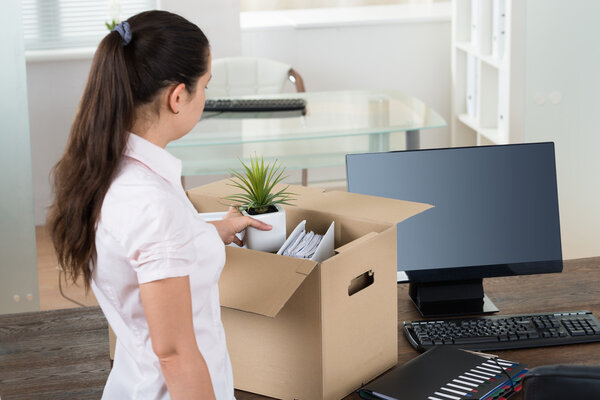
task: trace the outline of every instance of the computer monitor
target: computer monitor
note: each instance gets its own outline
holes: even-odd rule
[[[358,193],[433,204],[433,208],[399,223],[397,229],[397,271],[405,271],[410,281],[409,294],[423,316],[460,315],[493,312],[498,310],[484,294],[482,278],[558,272],[562,271],[562,258],[554,147],[554,143],[529,143],[521,144],[384,152],[380,153],[348,154],[346,158],[348,192]]]

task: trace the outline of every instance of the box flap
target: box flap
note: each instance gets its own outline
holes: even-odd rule
[[[320,188],[293,185],[289,185],[290,192],[297,194],[297,198],[291,203],[295,206],[307,210],[314,210],[335,215],[344,216],[366,220],[389,223],[397,223],[433,207],[428,204],[346,192],[342,191],[332,191],[326,192]],[[194,205],[198,208],[196,198],[206,196],[221,199],[225,196],[236,193],[240,190],[231,186],[228,179],[225,179],[188,190],[188,196]],[[278,184],[275,189],[282,189],[288,185],[284,184]],[[201,210],[205,211],[218,211],[216,210]],[[220,204],[224,204],[220,199]]]
[[[311,193],[308,195],[304,195],[295,202],[296,206],[306,209],[313,209],[328,213],[375,221],[393,223],[397,223],[433,207],[429,204],[393,199],[339,191],[329,191],[331,192]]]
[[[226,257],[227,261],[219,280],[220,300],[222,306],[239,310],[258,314],[270,317],[275,317],[318,263],[310,260],[279,256],[274,254],[245,249],[228,247]]]

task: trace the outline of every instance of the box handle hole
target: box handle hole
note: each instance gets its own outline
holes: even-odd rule
[[[348,295],[351,296],[355,294],[368,287],[374,283],[374,271],[370,270],[352,279],[348,288]]]

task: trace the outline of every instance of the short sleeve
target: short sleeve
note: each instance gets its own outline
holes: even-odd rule
[[[190,275],[198,266],[192,226],[194,220],[189,218],[189,214],[174,197],[164,194],[160,198],[145,202],[129,220],[130,226],[125,228],[127,232],[124,244],[127,258],[133,267],[137,275],[139,284],[163,279]]]

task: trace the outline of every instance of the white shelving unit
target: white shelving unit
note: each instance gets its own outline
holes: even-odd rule
[[[451,142],[453,146],[484,145],[523,142],[524,75],[525,65],[524,59],[525,35],[525,0],[453,0],[452,8],[452,97]]]

